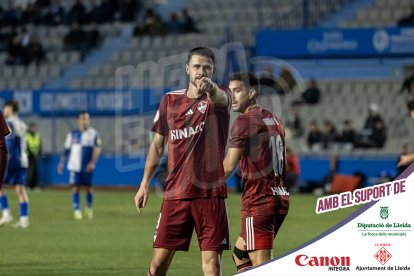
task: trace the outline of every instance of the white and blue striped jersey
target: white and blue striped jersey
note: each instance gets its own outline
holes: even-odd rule
[[[27,141],[27,127],[25,123],[17,116],[11,116],[6,120],[10,133],[6,138],[6,143],[9,156],[8,168],[9,170],[17,168],[28,168]]]
[[[65,154],[69,156],[68,158],[67,169],[73,172],[85,172],[87,164],[91,161],[93,155],[93,151],[95,147],[101,147],[101,139],[99,134],[97,130],[90,127],[82,132],[78,129],[73,130],[67,134],[65,144]]]

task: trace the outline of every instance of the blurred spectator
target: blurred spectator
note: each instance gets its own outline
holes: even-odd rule
[[[0,51],[8,51],[9,47],[12,43],[13,40],[17,37],[17,33],[14,28],[15,27],[8,26],[0,30],[1,31],[0,36]]]
[[[183,29],[184,33],[199,32],[199,31],[196,27],[194,21],[190,15],[189,16],[188,11],[187,9],[183,9],[182,12],[182,19]]]
[[[3,12],[3,20],[2,20],[4,25],[8,25],[15,26],[20,25],[23,21],[23,13],[22,9],[19,6],[15,7],[13,6]]]
[[[414,98],[414,74],[408,76],[404,81],[400,90],[401,93],[403,93],[406,89],[409,94],[411,98]]]
[[[296,85],[296,79],[287,67],[283,66],[280,71],[279,76],[276,80],[277,90],[276,90],[279,95],[284,95],[292,91]]]
[[[90,22],[100,24],[108,22],[112,22],[113,20],[114,10],[112,13],[111,10],[111,3],[107,0],[102,1],[100,5],[97,5],[95,0],[91,1],[91,8],[88,15],[89,19]]]
[[[26,48],[26,63],[29,64],[33,62],[35,62],[37,65],[45,61],[46,59],[45,51],[44,51],[43,47],[39,41],[36,37],[32,37],[29,43]]]
[[[403,17],[399,20],[397,24],[399,27],[410,26],[414,25],[414,6],[411,7],[411,12],[408,16],[404,17]]]
[[[320,90],[316,81],[317,80],[312,79],[308,81],[306,90],[302,92],[302,102],[308,104],[315,104],[319,103],[320,97]]]
[[[287,148],[286,149],[286,157],[287,169],[286,167],[287,175],[287,183],[288,191],[290,192],[294,191],[298,189],[298,183],[300,178],[301,170],[300,166],[299,159],[289,147]]]
[[[25,64],[25,53],[24,49],[20,43],[20,41],[18,37],[14,37],[11,43],[8,47],[6,61],[5,61],[7,65],[18,65]]]
[[[90,29],[87,33],[87,35],[88,49],[90,49],[95,48],[99,46],[101,42],[101,35],[95,23],[93,23],[90,25]]]
[[[300,106],[296,104],[292,104],[290,110],[286,124],[287,129],[291,136],[295,138],[300,137],[304,134],[304,130],[302,125],[302,121],[300,117],[299,110]]]
[[[307,139],[307,142],[308,148],[314,151],[320,150],[321,146],[322,138],[322,134],[319,128],[318,123],[314,120],[313,119],[310,123],[309,127],[309,131]]]
[[[171,12],[170,18],[166,25],[167,25],[167,29],[168,33],[172,34],[176,34],[184,32],[183,31],[182,24],[181,24],[177,15],[174,11],[172,14]]]
[[[26,47],[29,43],[31,39],[31,35],[26,28],[23,28],[20,35],[19,34],[20,40],[20,44],[24,47]]]
[[[402,151],[400,155],[397,160],[397,165],[401,160],[401,156],[408,155],[413,153],[412,145],[409,143],[405,143],[403,146]],[[410,164],[406,164],[398,167],[398,174],[396,175],[400,175],[404,170],[408,168]]]
[[[42,22],[41,10],[31,3],[29,3],[29,4],[25,10],[23,11],[23,15],[24,23],[27,24],[38,24]]]
[[[148,30],[147,34],[153,36],[165,35],[166,33],[166,29],[164,25],[161,20],[161,17],[158,15],[155,16],[155,21],[150,25],[148,26]]]
[[[357,147],[366,148],[370,148],[372,147],[377,148],[381,148],[385,145],[386,137],[386,129],[384,121],[379,113],[379,107],[376,103],[371,103],[368,109],[368,116],[365,121],[364,128],[361,132],[358,138],[356,145]]]
[[[147,9],[145,13],[141,22],[138,22],[134,28],[133,34],[136,36],[144,35],[148,34],[148,31],[151,25],[155,24],[154,23],[157,19],[157,17],[155,13],[152,9]]]
[[[80,52],[82,56],[84,56],[88,50],[89,48],[87,40],[87,33],[83,30],[80,27],[78,23],[73,23],[70,30],[69,31],[63,38],[63,46],[64,50],[75,50]]]
[[[164,25],[161,20],[160,16],[153,11],[152,9],[148,9],[145,14],[143,20],[135,26],[134,31],[134,36],[147,35],[162,35],[166,34],[166,29]]]
[[[53,0],[52,4],[49,5],[45,16],[45,24],[48,25],[59,25],[63,23],[64,21],[65,15],[65,11],[59,0]]]
[[[348,151],[353,149],[356,141],[356,134],[354,128],[353,130],[352,122],[349,120],[345,120],[341,134],[339,135],[337,140],[340,144],[342,150]]]
[[[266,94],[273,94],[275,93],[277,89],[277,85],[273,71],[273,68],[269,66],[265,68],[264,69],[263,75],[262,75],[259,80],[260,88],[261,93]]]
[[[121,0],[120,3],[120,20],[123,22],[131,22],[135,19],[137,12],[138,8],[138,4],[136,0]]]
[[[332,122],[328,120],[327,119],[324,123],[324,126],[322,134],[322,143],[323,149],[330,149],[335,142],[337,141],[337,137],[338,137],[336,129]]]
[[[80,24],[84,24],[85,23],[86,15],[86,8],[82,2],[82,0],[76,0],[74,4],[71,8],[68,14],[68,19],[70,24],[76,23]]]

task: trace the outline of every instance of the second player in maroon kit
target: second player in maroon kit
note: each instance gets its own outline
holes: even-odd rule
[[[7,202],[5,205],[5,201],[7,201],[7,197],[4,193],[3,188],[4,177],[6,172],[8,161],[8,154],[5,137],[10,133],[10,131],[5,120],[3,115],[1,111],[0,112],[0,205],[3,206],[7,206]],[[0,219],[0,224],[1,224],[11,216],[8,214],[5,215],[4,213],[9,211],[8,210],[2,210],[2,216]]]
[[[155,134],[148,153],[143,178],[139,189],[135,197],[135,203],[138,210],[145,207],[148,197],[149,181],[153,175],[161,159],[164,149],[164,144],[168,142],[168,160],[169,174],[166,179],[166,186],[164,198],[154,236],[154,251],[148,275],[165,275],[177,250],[188,251],[193,231],[195,229],[202,254],[202,267],[204,275],[220,275],[221,269],[220,265],[221,251],[229,248],[229,234],[225,200],[227,194],[223,164],[223,159],[227,141],[231,101],[230,91],[226,88],[219,88],[211,79],[215,69],[215,59],[214,54],[210,49],[201,47],[189,51],[186,70],[190,78],[189,88],[168,93],[162,98],[158,111],[154,119],[152,130]]]
[[[269,111],[263,109],[257,105],[257,96],[259,91],[258,80],[252,73],[239,73],[231,76],[229,86],[233,94],[233,111],[241,113],[232,126],[229,149],[224,164],[225,172],[227,178],[239,163],[242,174],[243,189],[241,206],[242,224],[242,232],[236,243],[234,251],[234,259],[239,271],[243,271],[248,268],[262,263],[270,259],[273,246],[273,241],[288,212],[289,204],[289,194],[286,188],[286,178],[284,128],[282,122]]]

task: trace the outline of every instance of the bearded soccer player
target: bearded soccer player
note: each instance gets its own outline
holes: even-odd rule
[[[244,72],[231,75],[229,84],[233,97],[232,110],[241,113],[236,119],[232,127],[228,151],[224,163],[224,168],[227,179],[239,163],[242,174],[243,191],[241,203],[242,231],[236,242],[233,254],[233,258],[239,273],[270,260],[272,256],[273,241],[288,212],[289,204],[289,194],[286,187],[286,181],[285,134],[283,125],[280,119],[273,115],[270,111],[263,109],[258,105],[257,100],[259,89],[259,83],[257,77],[251,73]]]
[[[169,173],[167,177],[164,198],[154,236],[154,249],[150,268],[147,275],[166,275],[168,269],[176,251],[188,251],[194,227],[196,232],[202,257],[202,268],[204,275],[221,275],[221,251],[229,249],[229,240],[228,225],[225,201],[227,194],[223,165],[223,160],[228,134],[231,100],[230,91],[226,88],[220,88],[211,79],[215,70],[215,57],[213,51],[208,48],[201,47],[190,50],[186,65],[186,72],[189,76],[189,88],[167,93],[163,97],[153,123],[152,130],[155,134],[148,153],[143,178],[135,198],[135,203],[138,211],[146,206],[149,193],[149,182],[159,164],[164,151],[164,144],[168,142],[168,159]]]
[[[9,129],[5,120],[3,116],[2,112],[0,112],[0,205],[2,208],[2,218],[0,218],[0,225],[10,222],[12,218],[8,209],[8,200],[6,196],[3,191],[3,183],[8,161],[8,154],[5,137],[10,133]],[[6,208],[2,207],[6,205]]]
[[[93,186],[92,179],[96,164],[101,153],[101,147],[102,141],[99,133],[97,130],[90,126],[90,117],[88,112],[80,112],[78,115],[78,128],[74,129],[67,134],[64,146],[65,149],[58,166],[58,172],[62,173],[67,158],[67,168],[70,173],[70,177],[69,181],[72,186],[72,204],[74,212],[74,219],[79,220],[83,219],[80,205],[80,193],[81,187],[84,187],[86,191],[86,204],[85,213],[88,219],[93,219]]]

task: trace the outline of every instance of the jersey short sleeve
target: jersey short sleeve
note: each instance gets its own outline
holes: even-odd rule
[[[71,135],[72,137],[71,132],[69,132],[66,137],[64,146],[65,150],[69,150],[71,146],[71,139],[72,141]]]
[[[153,125],[151,129],[152,131],[157,133],[163,136],[168,136],[168,130],[169,132],[167,117],[167,95],[164,95],[161,100],[159,107],[156,114],[154,118]]]
[[[247,148],[249,141],[249,124],[248,119],[242,116],[239,116],[235,121],[233,124],[231,131],[231,137],[229,143],[229,147],[232,148]]]

